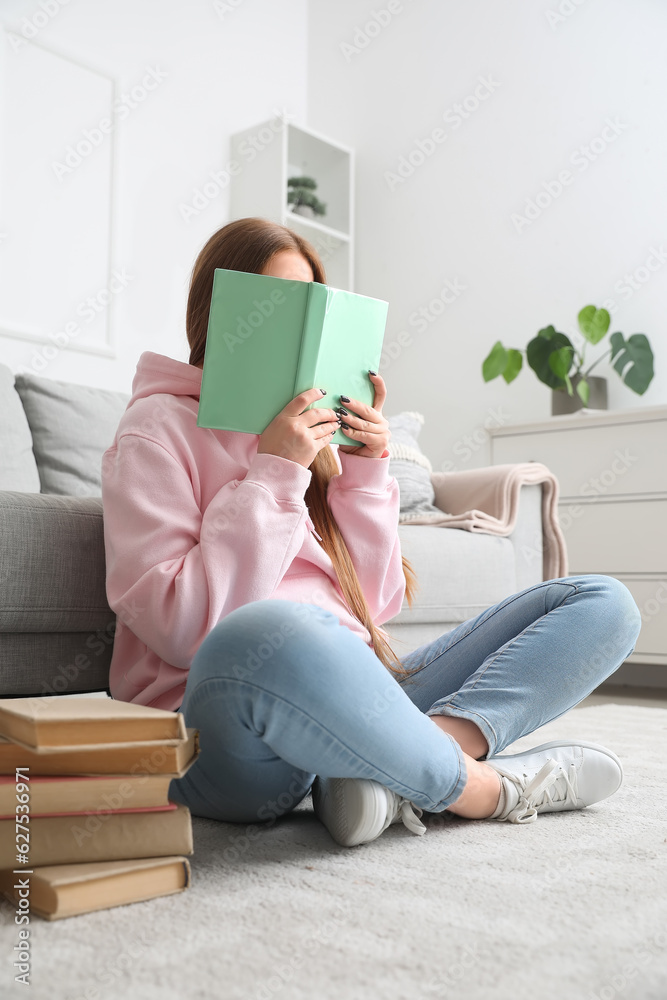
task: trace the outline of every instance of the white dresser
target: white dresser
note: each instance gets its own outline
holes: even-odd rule
[[[617,683],[667,688],[667,406],[612,411],[587,411],[550,418],[544,422],[489,428],[492,464],[535,461],[545,464],[558,478],[560,488],[559,519],[567,545],[570,575],[598,572],[616,577],[627,585],[641,610],[643,623],[635,652],[609,680]]]

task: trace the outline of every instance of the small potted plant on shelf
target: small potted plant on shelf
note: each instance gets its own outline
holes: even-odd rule
[[[626,339],[620,331],[611,334],[609,350],[601,355],[584,371],[586,343],[597,344],[606,336],[610,325],[610,315],[606,309],[588,305],[578,313],[578,323],[583,339],[581,349],[577,349],[567,335],[557,331],[552,324],[542,329],[526,346],[526,359],[540,381],[552,388],[552,415],[574,412],[583,408],[607,409],[607,379],[589,375],[593,368],[607,356],[626,385],[640,396],[645,392],[654,376],[653,353],[647,338],[643,333],[635,333]],[[506,347],[498,340],[482,363],[482,372],[485,383],[501,374],[508,384],[516,378],[523,365],[522,351]]]
[[[314,193],[317,186],[316,181],[309,177],[302,176],[288,178],[288,192],[287,199],[288,205],[292,206],[292,211],[303,216],[312,218],[317,215],[322,217],[326,212],[326,205],[319,200]]]

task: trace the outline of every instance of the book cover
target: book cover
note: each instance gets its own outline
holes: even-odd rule
[[[186,736],[183,714],[107,698],[69,698],[64,695],[26,698],[0,699],[0,735],[38,753],[47,752],[53,747],[74,746],[110,745],[143,740],[149,741],[174,739]]]
[[[15,874],[12,870],[0,871],[0,889],[11,902],[20,902],[19,881],[29,880],[30,900],[30,911],[49,920],[54,920],[181,892],[190,885],[191,871],[188,859],[179,855],[157,858],[151,857],[120,861],[90,862],[67,865],[54,865],[33,869],[30,875]]]
[[[174,777],[182,777],[195,761],[200,751],[198,729],[188,728],[184,739],[164,741],[141,741],[108,746],[104,745],[88,747],[64,746],[45,753],[38,753],[0,736],[0,775],[14,775],[17,768],[28,768],[30,775],[62,775],[168,774]]]
[[[65,811],[56,807],[53,811],[45,812],[34,815],[29,811],[30,822],[52,818],[68,818],[73,823],[80,822],[84,823],[91,817],[102,817],[103,819],[112,814],[161,812],[172,811],[177,808],[177,803],[169,801],[166,805],[142,807],[126,805],[119,808],[111,808],[107,806],[96,810]],[[0,833],[10,828],[6,824],[15,819],[15,813],[0,815]]]
[[[193,854],[192,826],[189,808],[179,803],[171,803],[167,809],[110,812],[105,814],[30,817],[27,827],[28,834],[27,869],[42,866],[172,855],[188,855]],[[17,841],[15,817],[0,820],[0,869],[25,867],[17,862]]]
[[[331,408],[339,404],[341,395],[372,405],[375,391],[367,371],[378,371],[389,304],[385,301],[319,284],[218,268],[214,272],[197,426],[259,434],[298,393],[316,387],[327,389],[327,394],[308,408]],[[339,428],[333,436],[332,443],[359,445]]]
[[[30,816],[86,812],[125,808],[137,809],[166,807],[169,802],[169,786],[174,775],[168,774],[73,776],[43,776],[22,772],[27,778],[24,782],[28,788]],[[16,806],[16,776],[0,776],[0,818],[13,814]]]

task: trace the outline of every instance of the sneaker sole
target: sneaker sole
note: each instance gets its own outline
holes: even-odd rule
[[[615,762],[619,770],[620,780],[613,792],[608,795],[614,794],[621,787],[624,777],[624,773],[622,765],[617,755],[605,747],[598,744],[584,741],[564,740],[554,740],[549,742],[527,750],[507,755],[497,755],[489,760],[496,760],[500,761],[517,759],[528,754],[539,753],[550,749],[566,747],[580,747],[588,749],[592,749],[604,754]]]
[[[330,778],[325,780],[327,787],[326,793],[322,789],[322,785],[318,780],[313,789],[313,804],[315,813],[337,843],[346,847],[352,847],[374,840],[382,833],[386,819],[386,797],[383,787],[378,783],[369,779]]]

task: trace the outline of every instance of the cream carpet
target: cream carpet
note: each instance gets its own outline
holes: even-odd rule
[[[667,996],[667,839],[665,773],[667,709],[611,704],[580,708],[517,742],[512,749],[524,749],[560,736],[608,744],[623,760],[626,780],[617,795],[584,811],[542,816],[527,827],[431,816],[428,833],[420,838],[395,825],[374,843],[349,850],[337,846],[313,815],[309,801],[271,828],[235,826],[196,818],[192,887],[181,895],[50,923],[35,918],[31,924],[32,980],[30,989],[13,984],[12,949],[17,940],[11,904],[0,903],[0,996],[55,1000],[170,1000],[176,998],[222,998],[226,1000],[340,1000],[404,1000],[455,997],[467,1000],[556,1000],[664,1000]]]

